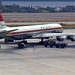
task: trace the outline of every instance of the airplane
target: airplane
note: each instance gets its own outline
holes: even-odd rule
[[[24,44],[25,44],[28,42],[24,39],[33,39],[31,38],[36,39],[37,38],[42,40],[38,43],[40,44],[44,44],[44,45],[46,48],[49,44],[50,46],[51,47],[55,46],[57,48],[64,48],[68,45],[67,44],[60,41],[64,41],[66,39],[70,39],[71,41],[75,41],[75,34],[73,33],[63,33],[63,28],[60,24],[56,23],[50,24],[34,25],[26,26],[12,27],[10,27],[6,26],[3,18],[1,12],[0,13],[0,39],[4,38],[5,40],[5,42],[13,42],[15,40],[24,40],[18,43],[18,48],[24,48]],[[51,40],[43,41],[45,39],[49,39],[51,37],[52,37],[55,36],[57,41],[61,42],[60,43],[56,43],[54,39],[53,41],[51,38]]]

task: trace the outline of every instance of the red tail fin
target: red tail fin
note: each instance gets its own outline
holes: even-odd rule
[[[0,21],[4,21],[2,15],[0,10]]]

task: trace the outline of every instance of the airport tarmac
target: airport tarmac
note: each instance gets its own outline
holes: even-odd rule
[[[14,18],[71,18],[75,17],[75,13],[3,13],[2,16],[3,14],[3,18],[9,19]]]
[[[1,44],[0,53],[0,75],[74,75],[75,73],[75,42],[67,41],[65,42],[68,42],[68,46],[67,47],[63,49],[59,48],[52,48],[48,47],[46,48],[42,45],[38,45],[34,46],[34,48],[30,46],[25,46],[25,48],[23,49],[19,49],[17,48],[17,44],[5,44],[4,45],[3,40],[4,39],[0,40],[0,46]],[[68,29],[64,30],[64,32],[69,32],[67,33],[71,32],[75,33],[75,29]],[[35,40],[30,40],[29,38],[28,42],[35,42],[39,41],[37,39]]]
[[[74,21],[70,21],[68,22],[18,22],[10,23],[6,23],[6,25],[31,25],[44,24],[48,24],[57,23],[70,24],[75,24],[75,22]]]

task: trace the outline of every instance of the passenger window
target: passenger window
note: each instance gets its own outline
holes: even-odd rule
[[[44,27],[41,27],[41,29],[44,29]]]

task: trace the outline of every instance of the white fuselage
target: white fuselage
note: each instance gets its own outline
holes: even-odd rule
[[[54,32],[52,31],[58,32],[62,32],[63,30],[61,25],[59,24],[46,24],[42,25],[37,25],[27,26],[13,27],[9,28],[11,27],[6,28],[6,30],[10,30],[13,29],[11,30],[15,29],[19,29],[10,33],[7,34],[15,35],[26,34],[30,34],[43,32],[47,33],[48,32]]]
[[[22,39],[24,39],[31,38],[35,36],[38,36],[39,34],[50,33],[59,33],[63,32],[63,29],[61,25],[59,24],[54,23],[56,24],[51,24],[37,25],[26,26],[14,27],[8,27],[6,26],[2,16],[0,11],[0,29],[1,37],[0,35],[1,38],[10,39],[19,39],[17,40]]]
[[[57,33],[62,32],[63,32],[63,29],[61,25],[59,24],[46,24],[42,25],[37,25],[27,26],[13,27],[7,27],[1,30],[6,30],[7,31],[17,29],[17,30],[9,33],[8,32],[6,36],[20,36],[18,37],[22,36],[20,37],[25,36],[23,37],[30,35],[32,36],[38,34],[48,33],[52,33],[55,32],[53,33],[59,32]]]

